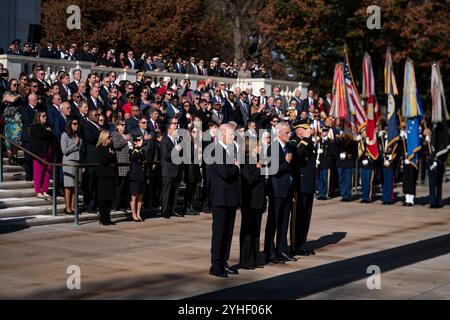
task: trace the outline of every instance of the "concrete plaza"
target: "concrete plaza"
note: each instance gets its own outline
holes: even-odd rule
[[[310,247],[316,249],[316,256],[302,257],[297,261],[280,265],[269,265],[253,271],[241,270],[239,274],[225,279],[208,276],[210,254],[211,214],[169,219],[153,218],[141,223],[120,221],[114,226],[101,226],[94,222],[85,222],[76,227],[71,224],[59,224],[26,228],[0,227],[0,299],[175,299],[190,298],[213,299],[450,299],[450,182],[444,186],[445,208],[431,210],[426,204],[428,191],[425,187],[418,187],[417,204],[413,207],[402,207],[400,199],[392,206],[383,206],[378,198],[374,204],[361,204],[358,200],[348,203],[340,202],[338,197],[327,201],[315,201],[309,241]],[[81,269],[81,290],[67,290],[67,267],[75,264]],[[367,267],[377,265],[381,270],[381,289],[369,290],[367,286]],[[240,215],[237,215],[230,264],[238,263]]]

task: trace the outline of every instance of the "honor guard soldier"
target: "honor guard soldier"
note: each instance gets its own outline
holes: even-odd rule
[[[317,184],[318,194],[317,200],[325,200],[329,198],[330,187],[331,169],[335,167],[335,165],[337,154],[337,146],[335,141],[330,136],[330,131],[333,129],[326,124],[323,125],[321,133],[321,137],[318,144],[317,153],[317,158],[316,165],[318,172]]]
[[[366,146],[366,140],[367,136],[365,127],[361,129],[361,133],[358,137],[359,147],[358,149],[359,153],[359,164],[361,180],[362,190],[362,198],[361,203],[368,203],[372,202],[373,183],[374,173],[374,162]]]
[[[405,197],[405,201],[402,206],[414,206],[414,199],[416,192],[416,185],[418,172],[417,168],[417,164],[410,160],[408,156],[407,145],[408,142],[407,137],[406,130],[402,129],[400,133],[399,147],[400,153],[403,158],[403,176],[402,174],[403,182],[402,187]]]
[[[338,166],[339,178],[339,182],[342,201],[346,202],[351,201],[352,178],[357,158],[357,141],[353,139],[353,135],[349,132],[345,132],[338,141],[338,157],[336,163],[337,168]]]
[[[442,187],[445,170],[445,166],[448,156],[448,152],[450,149],[450,136],[449,138],[447,127],[444,122],[433,123],[433,133],[431,139],[427,128],[425,131],[425,140],[427,145],[427,149],[432,151],[428,161],[429,188],[430,196],[429,195],[430,202],[430,208],[442,208],[444,205],[442,199]]]
[[[294,173],[294,204],[291,219],[291,248],[293,255],[302,255],[307,256],[316,253],[305,246],[310,225],[315,190],[316,172],[316,162],[317,156],[313,141],[311,136],[312,132],[308,119],[296,121],[293,125],[295,129],[295,138],[288,143],[293,147],[294,161],[293,171]]]

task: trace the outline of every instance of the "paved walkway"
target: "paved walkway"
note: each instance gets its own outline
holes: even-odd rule
[[[411,208],[402,206],[400,201],[391,206],[382,206],[379,200],[373,204],[341,203],[338,198],[327,201],[315,201],[309,245],[316,249],[317,255],[303,258],[296,262],[280,265],[270,265],[254,271],[242,270],[239,275],[223,279],[208,276],[210,254],[211,215],[205,214],[190,217],[166,219],[158,218],[150,219],[143,223],[123,222],[106,228],[90,221],[75,228],[72,224],[49,225],[15,230],[0,228],[0,299],[176,299],[193,297],[207,299],[233,298],[241,299],[450,299],[450,182],[443,187],[447,207],[437,210],[420,204],[425,202],[426,188],[418,187],[418,205]],[[81,270],[81,290],[67,290],[66,283],[69,276],[66,272],[69,265],[78,265]],[[381,289],[369,290],[366,286],[369,265],[378,265],[381,269]],[[231,263],[237,263],[239,251],[239,219],[238,215],[231,255]]]

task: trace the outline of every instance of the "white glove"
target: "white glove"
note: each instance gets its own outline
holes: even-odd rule
[[[357,135],[357,141],[359,141],[363,138],[362,137],[361,135]]]
[[[388,160],[391,161],[392,161],[392,155],[388,155]]]
[[[318,154],[322,154],[323,153],[323,149],[320,148],[317,150]]]
[[[406,137],[406,132],[403,130],[401,130],[400,133],[400,137]]]
[[[378,137],[381,137],[379,138],[383,137],[384,132],[382,131],[381,130],[378,134]]]
[[[430,166],[430,170],[434,170],[437,166],[437,162],[435,162],[437,161],[433,162],[432,166]]]
[[[316,166],[320,165],[320,161],[318,160],[316,160]]]
[[[391,166],[390,165],[390,162],[387,160],[384,161],[384,166],[387,167]]]
[[[425,138],[426,143],[427,142],[431,142],[431,138],[428,134]]]
[[[407,165],[411,164],[410,163],[409,159],[405,159],[404,163]]]
[[[347,153],[343,152],[341,153],[340,154],[340,159],[343,160],[346,158],[346,154]]]
[[[362,162],[363,165],[368,165],[369,161],[366,159],[365,158]]]

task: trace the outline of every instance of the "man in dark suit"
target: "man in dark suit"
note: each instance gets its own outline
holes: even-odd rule
[[[304,111],[309,112],[310,108],[314,107],[314,111],[317,107],[318,109],[318,102],[315,98],[314,100],[314,92],[313,90],[309,90],[308,93],[308,97],[302,101],[301,110]]]
[[[101,129],[98,125],[99,111],[94,109],[91,109],[88,114],[88,120],[81,122],[82,128],[82,140],[83,140],[81,156],[83,163],[88,164],[92,164],[97,162],[96,155],[96,147]],[[94,212],[96,206],[95,199],[96,182],[95,177],[95,167],[89,167],[82,173],[84,209],[91,213]]]
[[[131,117],[129,117],[126,121],[126,132],[128,133],[132,133],[134,130],[139,129],[139,122],[140,114],[140,110],[138,106],[132,106],[131,111]]]
[[[64,72],[59,76],[59,93],[61,96],[63,102],[66,101],[71,100],[71,96],[73,92],[70,88],[69,86],[70,82],[70,75]]]
[[[332,96],[332,94],[331,93],[327,93],[326,95],[326,99],[323,100],[323,110],[328,116],[331,108]]]
[[[28,129],[31,125],[33,123],[36,112],[36,107],[38,102],[38,98],[36,94],[32,93],[28,96],[28,105],[18,109],[22,118],[23,127],[21,139],[21,146],[28,150],[31,150],[31,140],[29,136],[29,131]],[[28,153],[24,153],[24,165],[26,176],[26,181],[33,181],[33,166],[32,157]]]
[[[295,255],[306,255],[314,254],[314,251],[304,246],[307,239],[311,219],[312,209],[315,191],[316,179],[316,158],[317,160],[316,150],[311,135],[312,130],[309,123],[308,119],[303,120],[299,120],[293,123],[296,135],[291,141],[294,152],[294,172],[295,190],[294,194],[295,200],[295,206],[293,209],[291,220],[291,234],[290,238],[291,244],[291,252]]]
[[[178,118],[172,118],[167,128],[167,132],[163,137],[160,144],[162,172],[162,216],[168,219],[172,216],[184,216],[173,212],[176,200],[175,197],[180,180],[181,169],[181,165],[173,163],[172,158],[172,151],[175,147],[179,152],[181,149],[176,132],[178,124]]]
[[[101,97],[103,101],[107,101],[109,96],[109,91],[111,80],[109,77],[105,76],[103,79],[103,84],[100,90],[100,97]]]
[[[134,55],[133,51],[129,50],[127,54],[127,59],[125,59],[125,61],[127,65],[130,69],[138,69],[138,63],[135,58],[134,60]]]
[[[106,110],[104,104],[100,101],[99,96],[100,88],[99,90],[98,86],[95,86],[91,88],[90,93],[90,97],[88,98],[89,110],[93,110],[93,109],[97,110],[101,113],[106,114]]]
[[[240,205],[240,169],[238,159],[237,150],[234,141],[234,126],[230,124],[222,124],[219,129],[220,137],[218,142],[215,146],[214,152],[212,158],[212,164],[209,164],[210,193],[213,219],[212,230],[211,265],[210,274],[219,277],[226,277],[230,274],[239,274],[236,269],[229,267],[227,261],[229,258],[235,220],[236,210]]]
[[[186,68],[187,73],[190,74],[194,74],[198,75],[199,74],[199,70],[195,62],[195,58],[194,57],[190,57],[190,60]]]
[[[52,40],[48,40],[47,42],[47,46],[41,49],[39,53],[39,57],[41,58],[56,59],[60,59],[61,57],[60,53],[59,52],[56,48],[53,47],[53,42]]]
[[[287,234],[289,223],[289,216],[292,205],[293,186],[292,165],[293,156],[288,144],[290,133],[290,125],[286,122],[276,124],[276,131],[277,137],[268,150],[268,156],[270,159],[270,168],[275,171],[270,180],[269,189],[269,208],[265,233],[264,250],[266,263],[283,263],[286,261],[295,261],[296,259],[288,255]]]
[[[182,63],[182,59],[179,57],[176,62],[174,66],[176,74],[177,73],[185,74],[186,72],[186,71]]]
[[[48,90],[49,90],[50,86],[45,80],[45,72],[43,67],[37,67],[35,71],[35,77],[33,77],[37,80],[38,84],[38,89],[37,94],[42,97],[45,97]]]
[[[78,92],[79,88],[80,80],[81,82],[82,73],[81,69],[74,69],[72,73],[74,81],[70,82],[68,86],[71,89],[72,93],[77,92]]]

